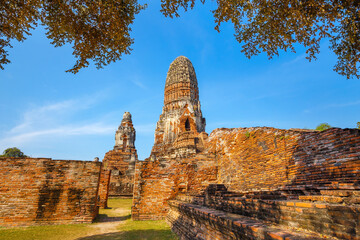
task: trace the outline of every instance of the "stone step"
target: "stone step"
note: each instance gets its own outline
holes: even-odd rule
[[[315,195],[311,194],[302,196],[299,196],[299,200],[311,202],[319,202],[337,204],[360,204],[360,191],[358,190],[321,190],[319,194],[315,194]]]
[[[336,239],[319,234],[297,229],[292,229],[277,225],[273,223],[247,217],[242,215],[234,214],[197,205],[174,200],[169,201],[170,211],[167,217],[167,221],[171,224],[172,230],[180,236],[182,236],[182,240],[228,239],[239,239],[243,240],[252,239],[280,240],[325,239]]]
[[[331,196],[344,197],[349,197],[351,196],[360,197],[360,191],[358,190],[351,190],[353,191],[345,190],[322,190],[320,191],[321,195]]]
[[[310,195],[306,196],[299,196],[299,200],[311,202],[318,202],[336,204],[343,204],[341,203],[348,204],[360,204],[360,197],[354,196],[343,197],[337,196],[332,196],[314,195]]]
[[[277,200],[283,200],[287,199],[287,196],[282,195],[268,194],[246,194],[245,196],[246,198],[255,199],[260,199]]]

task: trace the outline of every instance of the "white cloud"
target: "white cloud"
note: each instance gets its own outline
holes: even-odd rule
[[[349,106],[360,105],[360,100],[356,101],[353,101],[344,103],[334,104],[330,104],[326,106],[327,108],[338,107],[345,107]]]
[[[38,140],[55,139],[61,137],[80,135],[97,135],[110,134],[114,132],[114,126],[103,121],[96,120],[92,122],[91,120],[75,120],[74,116],[81,114],[101,101],[105,95],[102,93],[98,93],[93,95],[76,99],[72,99],[48,104],[41,106],[34,106],[25,111],[21,117],[20,123],[0,136],[0,146],[3,148],[7,146],[12,146],[29,145]]]
[[[293,60],[283,63],[283,66],[286,66],[294,64],[300,61],[302,61],[306,58],[307,54],[305,53],[303,54],[302,54],[293,59]]]
[[[143,89],[146,89],[146,86],[141,82],[137,80],[132,80],[133,83],[137,86]]]
[[[131,78],[131,82],[133,83],[140,88],[144,89],[148,89],[147,88],[140,79],[144,78],[138,73],[136,75],[135,73],[132,80]]]
[[[55,138],[67,136],[82,135],[93,135],[106,134],[110,134],[114,132],[114,126],[107,126],[100,123],[94,123],[82,126],[60,126],[53,128],[35,130],[17,134],[13,134],[1,140],[0,141],[1,146],[7,145],[8,146],[14,146],[21,145],[32,142],[40,138],[44,138],[48,139],[51,138]]]
[[[102,100],[106,95],[102,92],[85,97],[83,97],[76,99],[65,100],[59,102],[51,103],[41,106],[33,106],[26,110],[25,111],[22,117],[21,123],[14,127],[8,132],[13,134],[20,133],[31,131],[36,131],[39,129],[47,128],[51,128],[62,123],[70,118],[74,115],[79,112],[90,108]]]

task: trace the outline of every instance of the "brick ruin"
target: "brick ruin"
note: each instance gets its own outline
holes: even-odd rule
[[[164,106],[155,130],[155,141],[149,158],[142,162],[137,162],[136,166],[132,215],[133,220],[158,219],[162,219],[166,216],[168,209],[168,200],[174,198],[179,192],[199,191],[211,183],[216,183],[216,176],[217,168],[215,158],[209,154],[205,156],[200,155],[204,147],[204,142],[208,135],[205,132],[205,120],[202,116],[197,80],[194,68],[190,60],[185,57],[181,56],[173,61],[170,65],[165,84]]]
[[[126,112],[116,133],[114,149],[106,153],[102,162],[62,161],[47,159],[24,159],[0,158],[0,176],[2,180],[0,200],[0,226],[91,222],[96,215],[99,207],[107,207],[107,197],[112,196],[133,196],[132,220],[149,220],[166,219],[180,239],[325,239],[360,239],[360,130],[333,128],[322,132],[311,130],[291,129],[285,130],[266,127],[215,129],[209,136],[205,131],[206,122],[202,115],[195,69],[189,59],[181,56],[172,61],[167,75],[164,94],[164,106],[155,130],[155,141],[150,156],[144,161],[138,161],[135,146],[135,132],[130,113]]]
[[[52,224],[87,223],[91,223],[98,213],[97,199],[101,166],[100,162],[77,161],[69,160],[56,160],[40,158],[0,158],[0,177],[1,181],[0,190],[0,226],[10,227],[17,226]]]
[[[185,57],[181,56],[174,60],[171,64],[168,71],[165,85],[164,106],[155,130],[155,142],[151,152],[150,160],[153,161],[157,159],[164,159],[185,158],[199,152],[202,146],[202,138],[206,137],[205,128],[205,118],[202,117],[197,80],[194,68],[190,60]]]
[[[105,208],[107,207],[107,201],[108,197],[121,196],[133,197],[133,189],[135,168],[135,164],[138,160],[137,152],[135,146],[136,131],[133,126],[131,113],[125,112],[120,125],[115,135],[115,144],[114,148],[106,153],[102,162],[103,166],[101,174],[100,193],[99,206]]]
[[[138,159],[137,152],[135,148],[135,140],[136,134],[135,130],[133,126],[131,114],[128,112],[124,112],[123,118],[119,127],[115,135],[115,145],[113,149],[105,154],[103,161],[103,166],[104,170],[111,170],[111,173],[109,189],[109,196],[133,196],[133,180],[135,168],[135,164]]]
[[[115,145],[113,149],[105,154],[103,161],[99,162],[97,158],[92,162],[88,161],[58,160],[35,158],[0,158],[0,177],[1,181],[0,190],[0,226],[6,227],[51,224],[90,223],[97,217],[99,207],[106,208],[108,196],[132,196],[135,166],[137,159],[137,152],[135,148],[135,130],[133,126],[130,112],[125,112],[123,118],[115,136]]]
[[[258,128],[218,129],[211,133],[205,145],[208,152],[216,154],[218,170],[217,184],[210,185],[200,194],[185,193],[168,200],[169,210],[166,218],[171,224],[174,231],[183,239],[321,239],[325,238],[350,239],[359,239],[360,227],[360,133],[359,129],[342,129],[334,128],[322,132],[295,130],[283,130],[263,127]]]
[[[179,57],[171,63],[166,79],[163,110],[155,130],[155,141],[150,157],[144,161],[136,163],[132,215],[133,220],[166,219],[180,239],[321,239],[326,238],[349,239],[360,239],[360,130],[333,128],[322,132],[296,129],[285,130],[265,127],[229,129],[216,129],[209,136],[205,131],[205,120],[201,113],[196,75],[191,63],[186,57]]]

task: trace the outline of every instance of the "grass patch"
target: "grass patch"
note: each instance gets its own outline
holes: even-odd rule
[[[125,216],[131,214],[132,199],[128,198],[110,198],[108,201],[108,206],[110,206],[106,209],[100,209],[99,211],[99,215],[106,215],[109,217],[118,217]]]
[[[89,224],[73,224],[69,225],[57,225],[41,226],[21,227],[13,228],[9,229],[5,228],[0,229],[0,240],[42,240],[48,239],[55,240],[70,240],[79,238],[85,236],[89,233]]]
[[[108,200],[108,206],[110,206],[106,209],[101,209],[99,210],[99,214],[95,220],[95,222],[109,222],[120,221],[124,221],[131,218],[131,211],[132,199],[130,198],[112,198]]]
[[[178,239],[174,233],[173,234],[171,230],[165,221],[137,221],[127,220],[125,224],[119,227],[119,230],[124,231],[121,239],[128,240],[136,240],[140,239],[153,240],[174,240]]]
[[[94,224],[53,225],[43,226],[8,228],[0,228],[0,240],[72,240],[155,240],[174,240],[179,239],[171,232],[170,228],[165,221],[132,221],[130,217],[131,209],[132,199],[116,198],[112,198],[108,200],[109,209],[100,209],[99,214]],[[115,232],[106,233],[102,233],[103,227],[101,224],[115,223]]]
[[[108,201],[108,205],[112,208],[119,208],[131,210],[132,202],[132,198],[109,198]],[[99,209],[102,210],[107,210],[105,209]]]

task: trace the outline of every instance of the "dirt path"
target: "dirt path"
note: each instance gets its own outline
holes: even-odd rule
[[[121,225],[126,223],[124,222],[131,217],[131,210],[126,206],[118,206],[114,205],[116,206],[110,206],[110,208],[106,209],[100,209],[99,215],[95,223],[91,224],[90,227],[91,231],[86,236],[90,236],[111,233],[121,233],[119,229],[120,224]]]
[[[93,223],[95,224],[91,225],[91,229],[94,230],[90,232],[92,233],[87,236],[90,236],[96,234],[101,234],[110,233],[119,232],[118,226],[122,224],[124,224],[124,222],[120,221],[116,222],[111,222]]]

